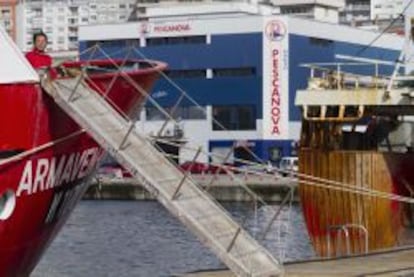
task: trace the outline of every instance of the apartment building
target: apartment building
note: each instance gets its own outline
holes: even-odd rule
[[[397,33],[402,35],[404,32],[404,21],[401,15],[409,0],[346,0],[345,7],[340,12],[340,23],[367,29],[379,31],[384,31],[392,33]]]
[[[337,23],[339,22],[339,11],[343,8],[345,4],[345,0],[271,0],[272,4],[279,7],[281,14],[293,14],[296,16],[300,16],[324,22]]]
[[[262,15],[279,14],[294,15],[300,17],[318,20],[323,22],[338,23],[339,19],[339,11],[344,5],[344,0],[265,0],[261,1],[255,0],[236,0],[228,1],[202,0],[198,1],[168,0],[139,0],[131,16],[131,21],[136,21],[157,18],[161,17],[170,19],[187,14],[192,14],[195,16],[204,16],[211,17],[213,12],[215,17],[227,14],[233,16],[247,14],[255,14]]]
[[[59,51],[74,50],[78,49],[78,29],[80,25],[110,23],[125,22],[135,5],[136,0],[119,0],[115,1],[105,0],[19,0],[16,8],[17,12],[17,18],[16,23],[17,27],[16,42],[24,52],[32,48],[32,37],[33,33],[41,30],[47,34],[49,38],[49,51]]]
[[[371,0],[371,19],[390,19],[394,18],[399,17],[403,10],[405,5],[403,0]]]
[[[16,38],[16,10],[17,0],[0,0],[0,25],[7,31],[10,36],[14,39]]]
[[[361,25],[363,22],[367,22],[371,20],[371,0],[346,0],[344,8],[340,12],[340,23],[355,26]]]
[[[145,57],[166,62],[170,66],[165,73],[199,104],[185,100],[178,102],[182,91],[162,77],[154,86],[152,96],[166,111],[175,110],[174,115],[180,122],[180,127],[188,141],[186,146],[195,149],[200,145],[214,154],[229,155],[228,162],[232,163],[236,158],[251,159],[251,153],[245,151],[247,146],[257,157],[277,163],[281,157],[295,155],[300,132],[301,112],[294,104],[296,91],[307,86],[309,71],[300,64],[312,62],[337,62],[336,54],[355,56],[361,48],[371,45],[360,57],[393,61],[398,57],[403,43],[403,37],[386,34],[377,39],[374,45],[369,44],[378,36],[376,32],[294,16],[249,14],[240,15],[239,11],[216,16],[186,14],[170,19],[159,16],[145,20],[118,24],[80,26],[80,51],[85,51],[98,43],[107,54],[114,58],[124,58],[127,54],[131,58]],[[155,135],[165,123],[165,116],[149,100],[140,114],[137,125],[143,133]],[[192,150],[184,149],[179,154],[181,163],[192,159],[195,154]],[[171,121],[164,129],[165,135],[173,134],[176,126]],[[389,75],[394,67],[380,66],[380,74]],[[375,66],[363,67],[367,74],[374,72]],[[81,59],[91,58],[89,53],[81,55]],[[103,57],[102,53],[95,53],[94,59]],[[207,157],[200,157],[200,162],[208,162]],[[169,16],[172,11],[166,10],[164,15]],[[222,2],[217,7],[223,9]]]

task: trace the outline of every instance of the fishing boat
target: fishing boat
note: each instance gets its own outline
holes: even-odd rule
[[[48,78],[46,73],[40,77],[5,32],[0,28],[0,114],[2,127],[0,133],[0,245],[0,276],[28,276],[35,267],[45,250],[62,227],[73,209],[87,188],[88,182],[104,152],[96,142],[67,115],[42,88],[41,79]],[[91,60],[80,62],[67,62],[60,65],[62,74],[57,78],[72,78],[79,74],[84,74],[90,87],[99,93],[123,115],[133,115],[147,97],[145,93],[150,90],[160,71],[167,66],[163,63],[154,61],[134,60]]]
[[[337,256],[366,253],[379,249],[394,247],[404,243],[404,237],[414,227],[414,70],[412,59],[414,52],[414,6],[410,1],[403,9],[405,24],[405,42],[397,59],[381,56],[377,59],[369,59],[360,55],[366,50],[374,50],[375,42],[382,37],[382,32],[366,47],[361,48],[355,55],[337,55],[334,63],[305,64],[310,74],[307,88],[297,92],[295,103],[300,107],[302,114],[302,125],[299,155],[299,188],[307,229],[316,253],[322,256]]]
[[[391,77],[378,75],[378,66],[386,64],[380,61],[353,60],[353,62],[314,64],[307,64],[310,74],[308,88],[297,92],[296,103],[302,110],[302,125],[299,155],[299,168],[300,196],[307,229],[315,250],[321,256],[336,256],[365,253],[378,249],[393,247],[399,243],[403,232],[413,221],[414,172],[412,168],[414,161],[414,122],[413,118],[414,112],[413,76],[396,76],[400,69],[398,65]],[[377,73],[371,76],[345,71],[356,67],[371,67],[372,71]]]

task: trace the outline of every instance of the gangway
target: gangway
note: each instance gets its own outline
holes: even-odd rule
[[[42,86],[49,95],[53,97],[56,103],[95,139],[98,143],[132,173],[135,178],[150,192],[175,216],[207,246],[217,255],[220,260],[228,266],[230,270],[239,276],[278,276],[283,274],[282,264],[277,260],[262,246],[252,237],[219,205],[186,174],[181,171],[174,165],[142,135],[136,132],[134,122],[126,119],[119,113],[100,95],[86,84],[80,75],[76,78],[51,81],[45,78],[42,82]]]

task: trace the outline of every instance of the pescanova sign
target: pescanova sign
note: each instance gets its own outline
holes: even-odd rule
[[[263,133],[263,139],[288,139],[288,109],[289,105],[288,90],[288,44],[286,23],[281,19],[269,19],[264,21],[263,44]]]
[[[193,29],[189,23],[181,23],[161,24],[156,24],[142,23],[140,26],[140,33],[142,34],[155,33],[161,34],[162,33],[184,33],[189,32]]]

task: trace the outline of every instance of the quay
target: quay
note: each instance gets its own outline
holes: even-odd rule
[[[289,191],[297,186],[297,180],[293,178],[287,177],[261,176],[243,176],[239,175],[235,178],[229,175],[224,175],[194,174],[190,176],[205,189],[209,185],[208,191],[213,197],[219,201],[237,201],[241,202],[253,200],[251,195],[240,184],[241,181],[258,196],[262,198],[265,202],[280,202]],[[132,178],[107,178],[102,177],[93,179],[87,191],[84,196],[84,199],[93,200],[154,200],[154,197],[148,192],[144,188],[140,183]],[[296,193],[294,201],[298,202],[298,197]],[[213,183],[211,178],[215,178]]]
[[[307,276],[312,277],[329,277],[333,276],[354,277],[373,276],[382,277],[389,276],[410,277],[414,277],[414,246],[410,246],[386,251],[376,252],[367,255],[347,257],[332,259],[323,259],[284,263],[285,274],[282,276],[291,277],[303,277]],[[223,270],[207,271],[191,273],[183,275],[176,275],[183,277],[231,277],[235,276],[231,272]]]

